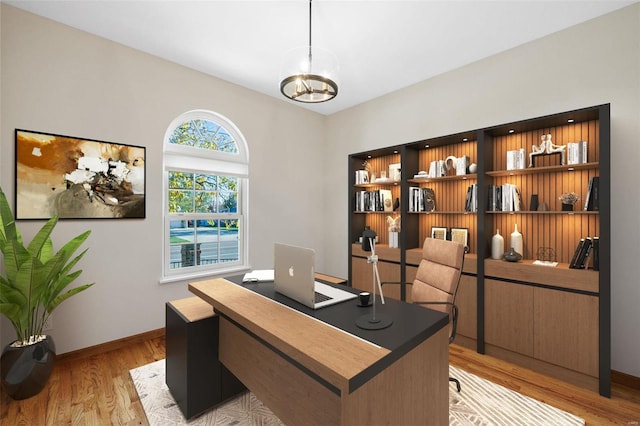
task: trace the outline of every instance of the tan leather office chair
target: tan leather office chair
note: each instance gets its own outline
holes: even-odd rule
[[[411,302],[450,314],[450,325],[449,344],[455,339],[457,325],[458,311],[455,301],[464,261],[465,247],[458,242],[429,238],[425,238],[422,253],[422,259],[418,267],[415,279],[412,283],[406,283],[411,285]],[[458,393],[462,389],[458,379],[450,377],[450,381],[455,383]],[[382,283],[386,284],[398,284],[396,283]]]

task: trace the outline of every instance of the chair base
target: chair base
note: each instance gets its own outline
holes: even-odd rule
[[[458,379],[450,377],[449,376],[449,381],[452,382],[454,382],[456,384],[457,392],[461,392],[461,385]]]

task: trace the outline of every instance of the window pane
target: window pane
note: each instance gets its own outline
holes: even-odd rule
[[[214,213],[217,211],[216,202],[216,192],[212,192],[198,191],[195,197],[195,211],[198,213]]]
[[[238,149],[236,141],[233,138],[223,127],[212,121],[199,119],[185,122],[174,130],[169,139],[169,143],[174,144],[194,147],[197,148],[234,154],[238,154]]]
[[[195,190],[216,190],[217,186],[218,176],[214,175],[202,174],[197,174],[195,177]]]
[[[220,262],[225,262],[238,261],[240,257],[240,253],[238,220],[219,220],[220,228],[220,254],[219,256]]]
[[[195,243],[195,234],[192,222],[185,220],[172,220],[170,223],[170,268],[173,269],[194,266],[197,264],[199,257]]]
[[[237,193],[223,192],[218,193],[219,213],[237,213]]]
[[[191,173],[179,172],[173,171],[169,171],[169,189],[192,189],[194,186],[194,175]]]
[[[169,205],[169,213],[192,213],[194,209],[194,192],[190,190],[169,190],[169,195],[168,199]]]
[[[218,245],[219,237],[219,232],[218,221],[214,220],[200,220],[198,223],[197,233],[198,231],[198,240],[201,246],[201,264],[205,265],[210,264],[218,263],[219,255]]]
[[[223,220],[209,221],[199,220],[197,228],[198,244],[200,248],[200,264],[204,265],[218,263],[234,261],[238,261],[240,257],[239,249],[238,230],[238,220]]]

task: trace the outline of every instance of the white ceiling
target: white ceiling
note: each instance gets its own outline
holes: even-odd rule
[[[495,1],[477,0],[473,1],[395,0],[378,1],[332,0],[314,0],[313,5],[313,46],[328,49],[337,56],[340,66],[338,77],[339,93],[334,100],[320,104],[308,105],[294,103],[323,114],[331,114],[407,86],[637,2],[606,0],[531,1],[521,0]],[[201,1],[179,0],[166,1],[152,0],[125,1],[106,0],[1,0],[6,3],[31,12],[280,99],[281,64],[286,51],[308,44],[308,0],[273,1],[269,0]]]

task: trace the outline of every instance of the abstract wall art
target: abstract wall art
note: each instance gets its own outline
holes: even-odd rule
[[[15,208],[16,219],[47,219],[55,215],[62,219],[98,219],[145,218],[145,159],[146,149],[142,147],[19,129],[15,130],[15,183],[16,187]]]

